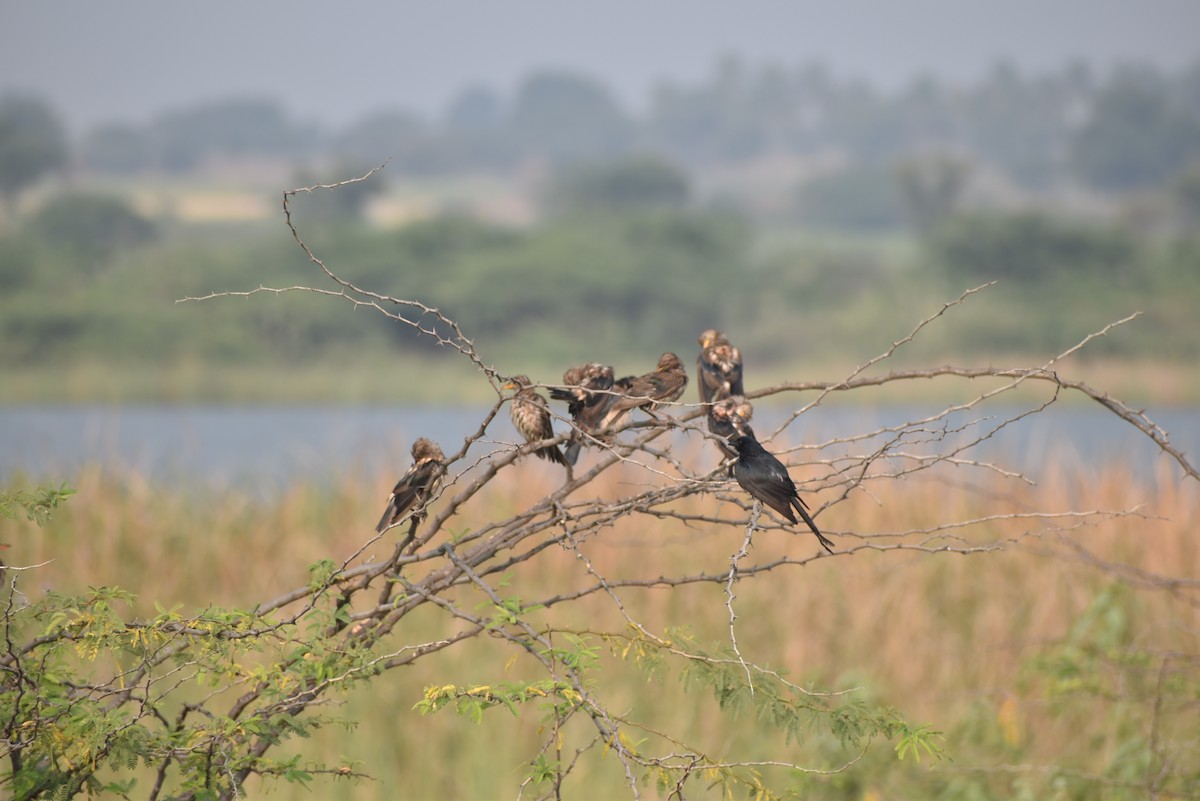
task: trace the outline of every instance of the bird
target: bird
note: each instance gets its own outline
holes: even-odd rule
[[[708,329],[701,334],[698,341],[702,349],[697,359],[698,385],[701,401],[706,404],[722,400],[728,397],[744,395],[743,378],[743,365],[740,350],[731,344],[721,331],[714,329]]]
[[[738,484],[754,498],[768,505],[793,524],[798,523],[793,509],[802,517],[827,552],[833,553],[833,543],[820,532],[808,511],[784,465],[773,455],[764,449],[753,436],[743,434],[733,438],[732,443],[739,456],[733,466],[734,477]]]
[[[674,352],[663,352],[655,370],[643,375],[614,381],[614,389],[627,381],[628,388],[620,387],[624,393],[614,400],[604,417],[602,427],[606,428],[615,425],[632,409],[641,408],[654,417],[654,409],[661,403],[674,402],[682,396],[688,382],[687,371],[679,357]]]
[[[413,525],[409,533],[409,540],[414,534],[416,525],[424,515],[424,506],[440,487],[444,473],[445,458],[440,446],[423,436],[413,443],[411,451],[413,462],[410,468],[398,481],[393,489],[388,505],[376,528],[377,533],[383,533],[386,529],[400,521],[410,510],[414,510],[412,516]]]
[[[573,465],[577,462],[584,434],[594,435],[609,408],[617,396],[614,391],[613,367],[596,362],[569,368],[563,373],[563,383],[568,389],[550,388],[550,397],[555,400],[566,401],[568,410],[575,426],[564,452],[564,456],[569,464]]]
[[[512,399],[510,410],[511,419],[515,428],[523,435],[528,443],[555,437],[546,399],[534,388],[528,376],[519,375],[511,378],[502,388],[518,390]],[[547,445],[533,451],[539,457],[564,466],[568,466],[568,461],[556,445]]]
[[[741,396],[731,396],[715,403],[707,415],[709,431],[717,437],[717,445],[727,459],[736,459],[737,453],[731,443],[733,437],[740,435],[755,437],[749,422],[753,414],[753,406]],[[731,463],[728,472],[729,477],[733,477],[733,468]]]

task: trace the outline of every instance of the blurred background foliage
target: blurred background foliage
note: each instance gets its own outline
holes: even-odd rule
[[[1097,343],[1092,353],[1187,376],[1166,400],[1197,402],[1200,332],[1193,319],[1200,294],[1200,64],[1173,75],[1134,65],[1100,75],[1081,63],[1033,75],[1002,62],[974,85],[952,87],[923,76],[890,93],[837,77],[818,64],[753,66],[727,57],[696,85],[663,84],[639,113],[623,108],[604,84],[585,75],[549,70],[533,72],[508,96],[483,85],[465,87],[436,119],[386,107],[333,131],[298,119],[269,98],[232,98],[162,113],[143,124],[115,123],[70,135],[51,106],[29,95],[0,97],[0,367],[8,378],[0,400],[167,400],[166,382],[127,380],[132,371],[171,373],[183,362],[211,378],[211,399],[289,399],[288,371],[359,364],[365,373],[428,363],[432,348],[385,318],[294,295],[178,305],[180,297],[322,282],[282,225],[281,190],[354,178],[386,161],[387,168],[364,181],[296,196],[293,209],[304,238],[332,268],[362,286],[435,306],[457,319],[499,369],[553,382],[568,364],[602,358],[626,373],[646,370],[663,349],[691,353],[698,331],[715,326],[731,332],[762,379],[853,367],[907,332],[912,323],[972,285],[999,280],[969,319],[942,327],[910,350],[912,359],[1005,359],[1056,352],[1117,317],[1143,310],[1136,326]],[[463,389],[451,378],[435,389],[392,388],[350,398],[331,385],[324,400],[404,400],[393,393],[455,398]],[[268,388],[220,382],[232,368],[261,369]],[[93,389],[64,390],[65,375],[89,367]]]

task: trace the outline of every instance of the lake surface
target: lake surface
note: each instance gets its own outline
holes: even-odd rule
[[[154,481],[185,481],[211,487],[238,486],[267,494],[299,481],[326,482],[346,473],[402,472],[409,464],[408,449],[416,436],[428,436],[441,443],[448,454],[460,448],[464,437],[476,430],[487,409],[472,407],[320,407],[94,406],[0,407],[0,482],[70,481],[85,464],[118,471],[136,471]],[[970,452],[971,458],[995,460],[1034,474],[1049,457],[1066,458],[1084,470],[1115,459],[1128,464],[1149,480],[1166,460],[1148,438],[1099,406],[1057,406],[1005,426]],[[817,443],[936,413],[940,407],[817,407],[790,425],[782,440],[793,443]],[[1200,454],[1200,409],[1149,409],[1150,417],[1171,434],[1171,443],[1195,462]],[[1022,408],[1002,405],[955,416],[949,420],[947,440],[980,435]],[[491,424],[484,442],[473,447],[472,456],[486,453],[491,443],[515,441],[506,406]],[[763,440],[789,415],[786,409],[758,408],[752,425]],[[701,440],[698,434],[679,433],[675,439]],[[928,447],[947,449],[945,440]],[[918,436],[911,448],[921,448]]]

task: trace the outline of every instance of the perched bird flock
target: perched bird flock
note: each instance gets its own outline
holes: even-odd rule
[[[729,464],[728,474],[741,488],[794,525],[801,518],[826,550],[833,553],[833,543],[821,533],[783,463],[761,446],[749,424],[754,409],[745,397],[742,354],[720,330],[708,329],[699,336],[700,352],[697,359],[698,388],[709,430]],[[658,407],[680,401],[688,383],[687,368],[676,353],[664,352],[654,370],[643,375],[614,378],[613,367],[595,362],[569,368],[563,373],[562,387],[550,387],[550,399],[564,402],[573,427],[563,450],[555,443],[534,448],[533,454],[571,470],[584,446],[605,446],[613,443],[613,432],[635,408],[658,420]],[[412,539],[429,503],[439,490],[445,469],[445,458],[439,446],[423,437],[412,445],[412,465],[397,483],[376,530],[381,533],[407,519],[411,521],[407,541]],[[509,404],[513,427],[531,444],[555,438],[548,401],[539,393],[527,375],[512,376],[502,388],[515,391]]]

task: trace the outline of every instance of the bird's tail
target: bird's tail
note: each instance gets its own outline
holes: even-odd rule
[[[819,531],[813,519],[807,510],[802,499],[796,498],[792,505],[800,515],[815,535],[821,544],[828,552],[833,553],[833,542]]]
[[[581,444],[577,436],[568,442],[563,456],[564,460],[564,464],[571,465],[576,465],[581,448]]]
[[[554,463],[559,464],[565,467],[569,464],[566,458],[557,446],[548,446],[537,451],[538,455]]]
[[[385,511],[379,521],[376,527],[376,532],[382,534],[388,527],[391,523],[396,511],[396,505],[395,496],[392,496]]]

